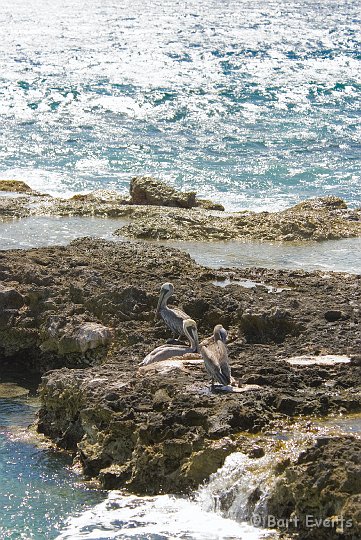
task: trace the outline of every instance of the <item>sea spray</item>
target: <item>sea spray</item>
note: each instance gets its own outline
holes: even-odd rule
[[[253,540],[270,539],[274,540],[278,537],[272,533],[258,529],[247,523],[238,523],[233,520],[224,518],[213,512],[206,511],[196,502],[189,499],[166,495],[154,497],[140,497],[125,495],[120,492],[114,491],[109,493],[108,499],[81,515],[71,518],[65,530],[55,540],[102,540],[111,539],[160,540],[181,539],[204,540]]]
[[[200,487],[194,495],[194,500],[206,511],[216,513],[224,518],[233,520],[239,523],[245,522],[259,526],[268,524],[267,500],[278,478],[277,467],[286,460],[293,461],[299,454],[313,439],[313,435],[302,430],[298,433],[277,433],[272,436],[265,437],[265,444],[268,448],[265,454],[259,458],[252,458],[241,452],[236,452],[227,457],[223,466],[210,476],[209,481]]]
[[[307,436],[302,438],[292,437],[284,441],[276,441],[275,445],[276,449],[257,459],[253,459],[241,452],[236,452],[227,457],[224,464],[218,471],[211,475],[210,479],[188,498],[163,495],[152,497],[139,497],[116,491],[110,492],[106,500],[83,514],[70,518],[67,526],[57,540],[104,539],[108,538],[166,540],[173,538],[180,538],[196,540],[256,540],[265,539],[274,540],[278,538],[278,533],[261,527],[266,522],[267,508],[267,496],[276,478],[274,470],[274,466],[277,461],[295,455],[306,442]]]

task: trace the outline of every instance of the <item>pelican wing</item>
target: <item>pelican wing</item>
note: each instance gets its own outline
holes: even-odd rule
[[[180,356],[184,355],[188,353],[194,352],[192,348],[188,346],[182,345],[171,345],[167,344],[158,347],[149,353],[143,360],[140,365],[146,365],[160,361],[167,360],[172,357],[176,356]]]
[[[204,361],[206,369],[210,376],[216,380],[221,384],[226,385],[230,384],[230,375],[228,363],[228,357],[226,347],[222,342],[223,348],[218,346],[220,344],[215,342],[204,345],[207,340],[203,340],[200,347],[200,351]]]
[[[222,373],[227,380],[227,384],[230,384],[231,377],[231,373],[228,358],[228,353],[227,348],[224,342],[219,340],[216,344],[218,348],[219,352],[219,363],[220,369]]]
[[[184,334],[183,329],[183,320],[191,318],[185,312],[180,309],[176,307],[171,308],[167,306],[163,307],[160,312],[163,319],[171,330],[176,333],[180,335]]]
[[[190,319],[190,316],[185,313],[184,311],[177,307],[172,307],[170,308],[177,316],[178,317],[182,319]]]

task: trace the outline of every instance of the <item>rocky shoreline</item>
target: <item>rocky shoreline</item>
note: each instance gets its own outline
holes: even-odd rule
[[[286,539],[291,534],[300,539],[358,539],[361,534],[361,436],[324,431],[317,423],[320,417],[361,413],[361,392],[360,275],[253,268],[212,270],[197,264],[186,253],[168,247],[135,241],[109,242],[87,238],[72,242],[69,246],[0,252],[0,361],[4,370],[43,375],[40,387],[41,407],[36,429],[58,448],[70,452],[88,477],[97,479],[104,489],[124,489],[136,494],[190,493],[222,466],[230,453],[243,452],[254,464],[255,471],[268,458],[269,482],[250,493],[244,518],[250,520],[261,505],[264,516],[271,515]],[[307,201],[282,212],[257,214],[252,212],[226,213],[220,205],[197,199],[196,193],[181,193],[152,178],[137,177],[131,181],[129,198],[115,192],[96,192],[63,200],[34,192],[25,183],[14,181],[0,182],[0,190],[9,192],[0,198],[0,219],[5,220],[36,215],[124,217],[129,221],[115,233],[124,237],[146,239],[214,240],[247,239],[293,241],[319,240],[361,236],[361,209],[350,210],[341,199],[330,197]],[[197,354],[140,367],[139,362],[155,347],[171,336],[163,322],[153,323],[160,285],[168,280],[174,284],[176,295],[171,299],[197,321],[200,338],[210,335],[218,322],[227,329],[229,354],[234,384],[232,391],[211,392],[203,363]],[[222,502],[225,511],[233,500],[230,494]],[[308,524],[309,516],[316,518],[316,524]]]
[[[185,493],[195,488],[220,467],[229,454],[240,450],[256,461],[266,454],[274,455],[274,484],[269,496],[269,512],[283,520],[297,515],[301,522],[295,530],[300,538],[317,538],[306,526],[306,516],[310,514],[326,519],[342,515],[353,523],[342,533],[335,527],[319,532],[318,538],[359,538],[361,533],[360,499],[361,441],[358,436],[312,433],[312,418],[361,412],[360,275],[263,269],[259,268],[211,270],[198,265],[186,254],[179,250],[137,242],[110,242],[83,238],[73,242],[69,246],[0,252],[0,357],[3,368],[30,370],[44,375],[40,390],[42,404],[37,428],[59,447],[68,450],[82,466],[86,476],[98,478],[104,488],[124,488],[136,494]],[[210,335],[215,324],[221,323],[229,332],[229,354],[235,385],[234,392],[210,392],[208,379],[201,361],[195,357],[164,362],[139,369],[138,365],[147,352],[171,336],[164,324],[153,320],[160,286],[164,281],[173,281],[176,293],[172,303],[180,305],[197,321],[200,337]],[[289,432],[300,430],[298,421],[312,438],[305,437],[305,447],[297,449],[286,459],[278,456],[279,440],[274,435],[288,426]],[[250,514],[264,494],[261,486],[250,496],[249,509]],[[246,289],[245,279],[260,284]]]
[[[0,220],[38,216],[95,216],[127,219],[128,223],[117,230],[114,234],[133,239],[212,241],[213,240],[250,240],[290,242],[331,240],[361,236],[361,209],[349,209],[344,201],[337,197],[323,197],[305,201],[283,211],[258,213],[249,211],[228,213],[220,204],[211,201],[198,199],[194,192],[178,192],[166,184],[150,177],[136,177],[131,180],[129,196],[118,192],[101,190],[86,194],[78,194],[69,199],[62,199],[32,191],[30,187],[19,181],[0,181],[0,193],[8,191],[7,196],[0,196]]]

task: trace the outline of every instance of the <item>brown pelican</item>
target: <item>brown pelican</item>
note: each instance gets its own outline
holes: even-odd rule
[[[174,334],[180,336],[184,335],[183,321],[191,318],[186,313],[177,307],[171,308],[167,306],[167,302],[174,292],[174,286],[170,283],[164,283],[161,288],[157,307],[155,315],[155,322],[160,314],[161,317]]]
[[[174,356],[180,356],[191,353],[195,353],[198,351],[199,345],[196,322],[189,318],[183,321],[183,332],[190,342],[190,346],[181,344],[175,345],[166,344],[158,347],[149,353],[139,365],[147,365],[156,362],[166,360]]]
[[[226,345],[227,333],[221,324],[219,324],[214,327],[214,331],[212,336],[204,340],[200,343],[199,350],[203,358],[206,370],[211,377],[211,387],[213,388],[215,380],[222,385],[229,385],[231,382],[231,378],[230,369],[228,361],[228,354]]]

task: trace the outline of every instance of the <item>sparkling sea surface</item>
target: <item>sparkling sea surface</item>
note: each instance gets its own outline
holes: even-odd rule
[[[313,196],[332,194],[343,196],[352,206],[360,205],[361,105],[361,43],[360,6],[358,0],[192,0],[185,2],[174,0],[123,0],[1,0],[0,23],[3,30],[0,51],[0,178],[20,178],[41,191],[65,194],[105,187],[127,191],[130,178],[136,174],[150,174],[168,181],[179,189],[196,190],[199,195],[213,198],[230,209],[276,210]]]

